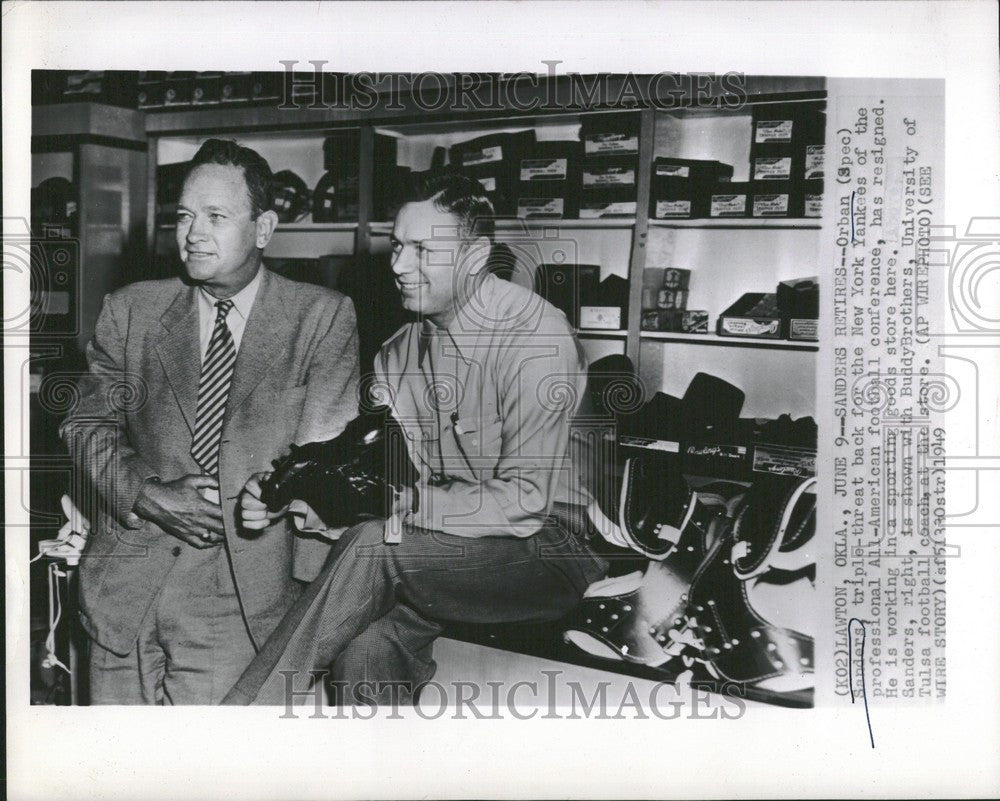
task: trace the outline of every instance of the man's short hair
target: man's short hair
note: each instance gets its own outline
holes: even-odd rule
[[[202,165],[215,164],[242,168],[249,195],[251,211],[251,219],[256,220],[261,213],[272,209],[274,202],[273,174],[267,161],[254,150],[240,145],[235,140],[208,139],[203,144],[187,166],[184,177],[185,181],[194,169]]]
[[[494,209],[482,184],[473,178],[454,172],[445,172],[432,175],[419,182],[415,188],[415,196],[411,199],[416,202],[434,200],[435,207],[444,212],[452,214],[458,218],[461,236],[469,238],[485,237],[492,242],[495,228]]]

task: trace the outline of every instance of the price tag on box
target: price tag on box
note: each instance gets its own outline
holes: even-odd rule
[[[580,306],[580,329],[586,329],[621,330],[621,308],[617,306]]]

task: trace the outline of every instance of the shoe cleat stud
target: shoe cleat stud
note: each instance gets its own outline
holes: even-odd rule
[[[611,616],[611,619],[614,620],[618,620],[619,618],[618,614],[613,613]]]
[[[601,603],[600,605],[599,603],[599,609],[604,610],[605,608],[605,604]]]
[[[609,627],[602,627],[601,630],[603,633],[607,633],[609,629],[607,628]]]
[[[751,637],[755,639],[759,639],[761,635],[759,631],[752,631],[751,633]]]
[[[739,645],[739,640],[734,638],[731,642],[731,643],[734,647]]]
[[[781,661],[776,660],[773,664],[776,669],[781,669],[785,666],[784,665]]]
[[[627,604],[623,606],[624,611],[628,612],[632,610],[632,606]]]
[[[777,648],[776,644],[772,643],[768,643],[767,646],[767,650],[772,652],[777,650]]]
[[[809,659],[805,657],[801,657],[799,661],[800,663],[801,664],[805,666],[809,666],[810,662],[810,660]]]
[[[715,606],[715,602],[712,598],[707,601],[707,605],[710,606],[714,607]]]
[[[727,650],[731,650],[732,649],[732,645],[727,642],[723,644],[723,649]]]

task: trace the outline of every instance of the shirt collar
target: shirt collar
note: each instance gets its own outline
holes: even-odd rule
[[[445,328],[436,327],[430,320],[423,320],[419,328],[418,363],[422,367],[424,357],[433,336],[447,336],[448,340],[462,360],[468,364],[472,363],[473,352],[479,335],[485,330],[485,320],[483,315],[471,312],[468,300]],[[500,279],[488,273],[475,289],[475,303],[480,308],[492,308],[491,300],[495,283]]]
[[[229,299],[233,302],[233,311],[237,312],[244,320],[248,319],[251,310],[262,279],[263,270],[259,269],[250,283]],[[203,287],[199,287],[200,298],[206,303],[211,312],[215,314],[215,305],[218,299],[213,296]]]

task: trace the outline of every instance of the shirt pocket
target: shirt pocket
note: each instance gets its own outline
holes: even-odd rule
[[[457,454],[480,480],[492,477],[502,452],[502,421],[498,418],[473,418],[459,419],[451,428],[449,434],[456,447]]]

